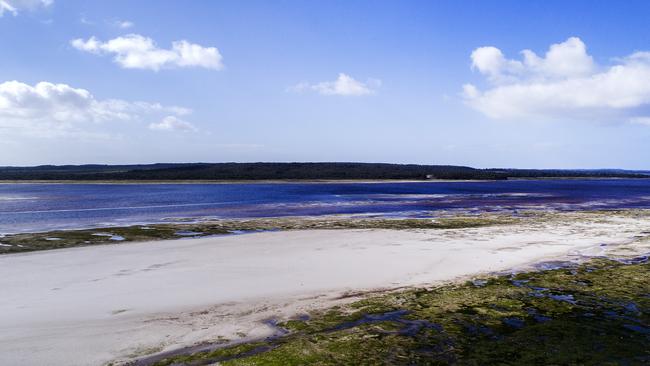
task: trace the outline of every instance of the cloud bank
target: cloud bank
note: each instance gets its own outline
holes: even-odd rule
[[[32,11],[37,9],[41,7],[46,7],[50,6],[53,2],[53,0],[0,0],[0,17],[2,17],[5,12],[10,13],[14,16],[17,16],[21,11],[25,10]]]
[[[70,42],[72,46],[78,50],[98,55],[114,55],[113,61],[124,68],[133,69],[147,69],[157,71],[164,68],[191,67],[198,67],[216,70],[223,69],[222,56],[216,47],[206,47],[183,40],[173,42],[170,49],[159,48],[151,38],[136,34],[130,34],[125,36],[116,38],[103,42],[94,37],[87,39],[75,39]]]
[[[380,80],[372,79],[365,83],[356,80],[348,75],[343,73],[339,73],[338,78],[333,81],[326,81],[314,84],[304,83],[300,83],[290,88],[290,90],[297,92],[314,91],[322,95],[356,96],[362,96],[376,93],[376,90],[381,84]]]
[[[47,82],[40,82],[32,86],[18,81],[7,81],[0,84],[0,128],[7,128],[27,132],[35,130],[39,131],[70,129],[85,123],[98,123],[112,121],[138,121],[148,116],[158,114],[172,114],[177,116],[188,115],[192,111],[185,108],[173,106],[164,106],[158,103],[138,102],[131,102],[118,99],[98,100],[87,90],[66,85]]]
[[[612,66],[598,66],[587,52],[587,46],[577,37],[572,37],[563,42],[551,45],[545,55],[540,56],[530,50],[523,50],[521,60],[507,59],[497,47],[479,47],[471,53],[472,68],[484,76],[488,86],[483,90],[472,84],[464,84],[463,94],[466,104],[494,119],[511,119],[531,117],[597,119],[602,116],[615,114],[629,120],[646,117],[636,115],[645,107],[650,106],[650,52],[637,52],[625,57],[617,59]]]

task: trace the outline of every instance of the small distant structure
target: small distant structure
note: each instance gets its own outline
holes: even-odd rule
[[[427,174],[425,177],[425,179],[430,180],[435,178],[433,174]]]

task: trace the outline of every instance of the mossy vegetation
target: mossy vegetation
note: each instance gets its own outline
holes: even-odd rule
[[[169,239],[182,237],[176,234],[180,230],[174,225],[154,225],[152,226],[140,226],[118,227],[103,228],[79,230],[65,230],[42,233],[29,233],[10,235],[0,238],[0,243],[5,244],[0,247],[0,254],[14,253],[31,251],[66,248],[81,246],[122,243],[126,242]],[[225,234],[230,233],[227,231],[223,231],[219,233]]]
[[[55,231],[43,233],[29,233],[9,235],[0,238],[0,254],[95,245],[194,237],[200,237],[247,232],[283,230],[332,229],[453,229],[515,223],[517,219],[504,215],[482,215],[480,216],[453,216],[434,219],[388,219],[370,218],[358,219],[342,217],[306,218],[271,218],[240,220],[225,220],[195,223],[181,223],[131,226],[127,227],[111,227],[92,229]]]
[[[175,355],[155,362],[139,361],[138,365],[206,365],[218,362],[222,365],[445,365],[650,365],[650,265],[644,257],[624,263],[605,259],[595,259],[583,265],[487,278],[429,289],[412,289],[372,296],[350,304],[311,314],[307,317],[278,324],[289,334],[277,338],[204,352]]]

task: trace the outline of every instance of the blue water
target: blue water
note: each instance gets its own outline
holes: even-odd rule
[[[204,219],[209,218],[244,218],[303,215],[350,214],[421,217],[434,216],[443,211],[474,212],[531,209],[578,210],[591,209],[650,208],[650,180],[549,180],[527,181],[388,183],[292,184],[0,184],[0,233],[30,232],[60,229],[174,221],[180,218]]]

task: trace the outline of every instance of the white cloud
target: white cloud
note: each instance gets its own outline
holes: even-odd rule
[[[470,56],[472,60],[472,68],[488,76],[492,80],[499,80],[505,77],[505,75],[517,73],[522,67],[522,65],[520,61],[507,60],[499,49],[491,46],[476,48]]]
[[[175,116],[166,116],[160,122],[156,123],[152,123],[148,126],[151,130],[164,131],[181,131],[186,132],[190,131],[193,132],[198,130],[194,125]]]
[[[50,6],[53,2],[53,0],[0,0],[0,17],[2,17],[6,11],[14,16],[18,15],[18,13],[24,10],[32,11],[37,9],[41,7],[45,7]]]
[[[578,37],[571,37],[564,42],[551,45],[544,58],[537,56],[532,50],[526,50],[522,51],[524,58],[524,66],[529,70],[548,77],[581,77],[590,75],[594,72],[596,68],[592,57],[587,54],[586,46]]]
[[[596,119],[604,115],[633,113],[637,109],[650,105],[650,52],[638,52],[618,60],[612,66],[598,66],[587,52],[585,44],[579,38],[573,37],[561,43],[552,45],[542,58],[529,50],[522,51],[523,60],[507,60],[499,49],[492,47],[481,47],[471,53],[472,67],[487,77],[488,85],[484,91],[471,84],[463,85],[463,95],[467,104],[492,118],[501,119],[535,117]]]
[[[496,83],[516,82],[524,78],[528,78],[544,80],[550,78],[577,77],[589,75],[595,70],[595,65],[591,56],[586,53],[586,46],[578,37],[572,37],[561,43],[551,45],[543,58],[530,50],[522,50],[523,61],[507,59],[499,48],[490,46],[477,48],[471,53],[472,68],[487,76],[491,82]]]
[[[306,82],[300,83],[290,88],[291,91],[302,92],[311,90],[319,93],[323,95],[357,96],[374,94],[381,84],[381,81],[376,79],[370,79],[365,83],[358,81],[343,73],[340,73],[335,81],[327,81],[314,84],[304,83]]]
[[[55,129],[69,129],[85,123],[97,123],[111,121],[141,121],[143,117],[155,114],[166,114],[185,115],[191,113],[189,109],[172,106],[164,106],[158,103],[138,102],[131,102],[118,99],[98,100],[87,89],[75,88],[65,84],[56,84],[48,82],[39,82],[33,86],[17,81],[8,81],[0,84],[0,128],[8,128],[23,131]]]
[[[106,42],[101,41],[94,37],[85,40],[77,39],[71,41],[71,45],[79,50],[99,55],[106,54],[113,54],[115,62],[124,68],[159,70],[163,68],[186,67],[200,67],[218,70],[223,68],[222,57],[217,48],[213,47],[206,47],[183,40],[172,42],[172,49],[163,49],[158,47],[152,39],[136,34],[131,34],[115,38]]]
[[[117,27],[121,29],[127,29],[131,28],[135,25],[133,22],[126,20],[116,20],[111,23],[116,27]]]

